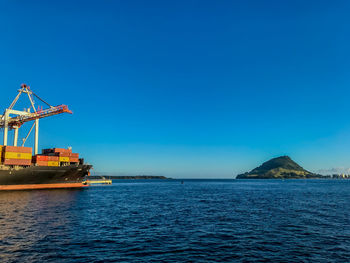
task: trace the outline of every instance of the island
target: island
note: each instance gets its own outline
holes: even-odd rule
[[[264,163],[258,167],[250,171],[236,176],[236,179],[306,179],[313,178],[311,179],[321,178],[325,178],[327,177],[322,175],[313,173],[306,170],[295,162],[288,156],[279,156],[281,157],[274,158]]]

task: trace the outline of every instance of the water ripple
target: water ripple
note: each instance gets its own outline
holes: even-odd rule
[[[350,199],[350,181],[332,180],[263,180],[259,181],[231,180],[186,180],[182,185],[179,180],[165,181],[149,181],[119,181],[109,187],[94,187],[83,190],[65,190],[0,192],[0,262],[180,262],[262,262],[266,261],[283,262],[350,262],[350,214],[348,206]]]

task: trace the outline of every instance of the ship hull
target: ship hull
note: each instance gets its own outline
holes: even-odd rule
[[[78,188],[85,187],[84,180],[85,176],[87,176],[92,166],[90,165],[71,165],[69,166],[56,167],[42,166],[32,166],[30,167],[17,169],[13,168],[9,169],[5,168],[0,169],[0,190],[16,190],[39,189],[66,188]]]

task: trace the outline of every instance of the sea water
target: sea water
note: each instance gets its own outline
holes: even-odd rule
[[[0,192],[0,262],[216,262],[259,262],[263,261],[286,262],[350,262],[350,180],[182,180],[151,180],[115,180],[113,186],[97,186],[82,190],[45,190]]]

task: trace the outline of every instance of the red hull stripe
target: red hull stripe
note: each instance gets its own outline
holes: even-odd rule
[[[64,188],[79,188],[88,186],[81,183],[56,183],[54,184],[35,184],[15,185],[0,185],[0,191],[3,190],[20,190],[39,189],[45,189]]]

